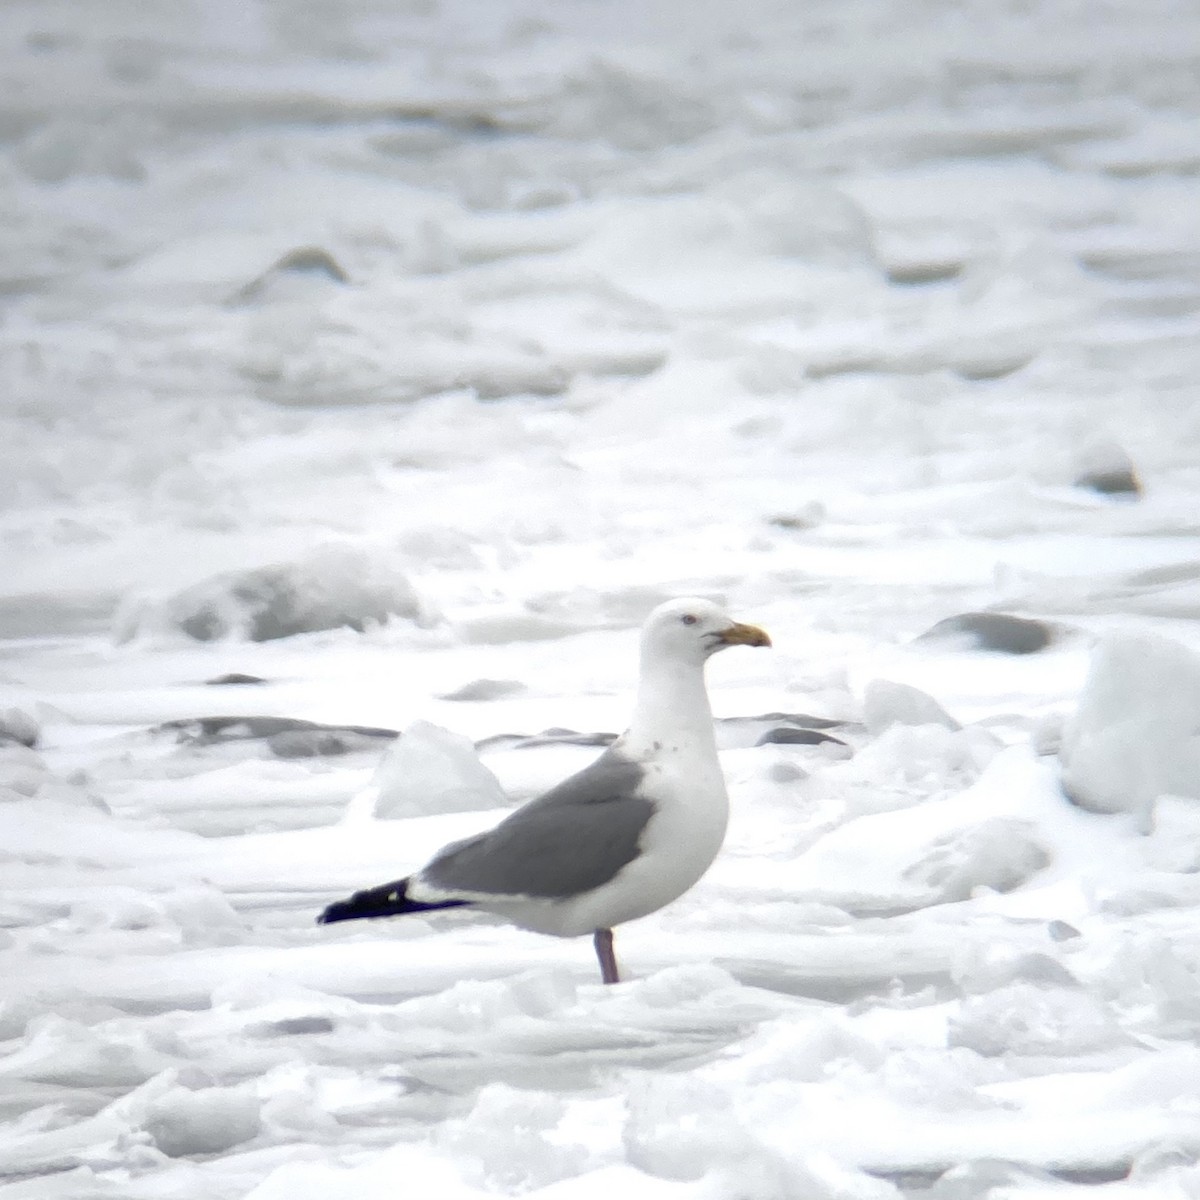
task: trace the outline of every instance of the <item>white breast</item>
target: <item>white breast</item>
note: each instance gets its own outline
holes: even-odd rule
[[[669,756],[648,764],[643,791],[654,798],[656,808],[639,841],[639,854],[607,884],[570,900],[556,903],[552,929],[539,924],[540,931],[573,937],[642,917],[672,902],[696,883],[708,869],[722,845],[728,821],[728,802],[724,781],[717,763],[697,772],[694,761],[685,772],[682,763]]]

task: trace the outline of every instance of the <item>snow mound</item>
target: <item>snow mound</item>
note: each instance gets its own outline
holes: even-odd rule
[[[1023,884],[1050,863],[1050,855],[1037,838],[1034,824],[1017,818],[998,816],[944,830],[931,837],[928,830],[910,830],[914,818],[911,810],[862,816],[823,837],[795,864],[806,893],[855,913],[901,912],[969,899],[979,888],[1008,893]],[[971,822],[962,805],[934,802],[929,808],[942,808],[944,820]]]
[[[1158,797],[1168,794],[1200,800],[1200,657],[1180,644],[1161,637],[1116,635],[1103,641],[1094,653],[1078,706],[1064,728],[1060,754],[1063,789],[1076,804],[1091,811],[1140,813],[1148,820]]]
[[[496,777],[480,760],[473,743],[462,735],[425,721],[417,721],[412,724],[392,746],[380,764],[366,793],[374,797],[373,812],[377,818],[396,819],[438,813],[481,810],[507,806],[510,801]]]
[[[902,912],[965,900],[982,888],[1005,893],[1023,885],[1052,861],[1038,825],[1018,812],[1009,794],[1010,757],[1001,754],[964,790],[947,794],[927,791],[923,800],[918,791],[877,800],[873,811],[852,797],[846,809],[850,818],[822,835],[787,867],[805,897],[859,914]],[[942,743],[942,754],[963,752],[962,742],[972,731],[951,732],[937,726],[895,727],[865,750],[866,754],[897,733],[935,735]],[[923,763],[918,780],[927,788],[936,782],[939,791],[951,780],[943,773],[950,764],[944,760]],[[893,746],[921,747],[920,741],[893,742]],[[937,774],[924,778],[931,767],[941,767]],[[824,771],[826,787],[835,769]]]
[[[230,637],[262,642],[307,632],[347,627],[360,631],[395,616],[418,622],[429,617],[418,594],[398,566],[358,548],[330,543],[295,561],[217,575],[161,600],[138,600],[119,611],[114,632],[120,642],[142,634],[176,630],[202,643]]]

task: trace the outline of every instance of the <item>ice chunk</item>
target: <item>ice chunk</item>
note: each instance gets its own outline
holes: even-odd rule
[[[734,1099],[724,1089],[694,1075],[643,1077],[631,1091],[623,1141],[628,1161],[648,1174],[670,1181],[696,1181],[708,1175],[712,1195],[761,1197],[776,1200],[801,1196],[811,1200],[830,1200],[846,1193],[811,1169],[805,1161],[781,1155],[740,1122],[734,1114]]]
[[[260,1130],[261,1103],[251,1085],[232,1087],[210,1087],[193,1091],[179,1086],[151,1102],[145,1115],[144,1127],[160,1151],[171,1157],[219,1153],[254,1138]]]
[[[942,794],[974,783],[1001,750],[994,736],[977,726],[955,731],[936,725],[894,725],[863,747],[851,760],[834,763],[812,778],[813,795],[835,797],[852,813],[873,812],[912,805],[922,797]]]
[[[348,545],[329,544],[296,561],[216,575],[165,599],[127,603],[117,615],[114,632],[118,640],[127,640],[142,633],[177,630],[201,642],[236,636],[253,641],[267,641],[300,633],[344,627],[360,630],[395,616],[414,621],[430,620],[430,614],[400,567],[385,558]]]
[[[861,913],[903,911],[966,899],[979,887],[1007,891],[1019,886],[1050,861],[1039,830],[1027,819],[1013,815],[1006,782],[1012,767],[1003,755],[995,758],[975,787],[948,796],[919,800],[928,785],[921,775],[930,774],[939,787],[946,787],[950,754],[960,755],[973,730],[952,732],[937,726],[894,726],[847,767],[866,759],[887,739],[891,740],[890,753],[907,746],[911,751],[906,762],[894,764],[892,775],[911,768],[920,787],[912,787],[906,797],[887,798],[892,811],[866,811],[822,835],[794,861],[795,877],[805,896]],[[879,797],[869,796],[861,804],[884,808]],[[887,755],[870,764],[872,773],[889,760]],[[926,761],[918,760],[918,750],[927,753]],[[816,775],[808,783],[810,789],[819,781]]]
[[[976,888],[987,887],[1000,892],[1012,891],[1049,863],[1050,855],[1036,840],[1034,826],[1029,822],[1013,818],[993,817],[971,827],[953,831],[935,840],[925,854],[901,873],[904,880],[930,887],[945,901],[968,899]]]
[[[460,1167],[469,1181],[494,1189],[523,1191],[579,1174],[587,1163],[586,1148],[553,1137],[566,1109],[563,1099],[552,1094],[523,1091],[498,1083],[484,1086],[466,1119],[444,1126],[436,1142]]]
[[[1077,709],[1064,728],[1060,756],[1063,786],[1072,801],[1093,812],[1136,812],[1148,821],[1157,798],[1165,794],[1200,800],[1200,656],[1180,644],[1161,637],[1120,634],[1105,639],[1095,650]]]
[[[965,945],[954,967],[953,977],[965,993],[986,993],[1018,982],[1060,987],[1078,987],[1078,981],[1060,961],[1049,953],[1032,951],[1000,941]]]
[[[1039,986],[1031,983],[1019,982],[965,1000],[958,1013],[949,1019],[948,1045],[968,1048],[986,1056],[1007,1054],[1067,1057],[1111,1049],[1129,1041],[1105,1003],[1080,989]]]
[[[1195,1040],[1200,1024],[1200,986],[1190,954],[1160,935],[1145,933],[1137,937],[1125,937],[1109,945],[1097,954],[1091,973],[1096,989],[1122,1011],[1138,1013],[1140,1027],[1154,1027],[1160,1035]]]
[[[866,212],[845,194],[819,181],[798,179],[790,173],[761,171],[741,174],[723,186],[720,193],[734,202],[743,224],[742,232],[755,249],[812,264],[837,268],[874,268],[876,261],[872,224]]]
[[[870,733],[879,734],[894,724],[911,725],[936,724],[952,730],[960,728],[959,724],[949,715],[933,697],[910,685],[877,678],[867,685],[864,700],[864,721]]]
[[[379,818],[394,819],[437,813],[480,810],[507,806],[510,802],[496,777],[480,760],[472,742],[464,736],[425,721],[417,721],[407,728],[382,760],[367,791],[374,793],[374,815]]]
[[[920,1193],[924,1200],[975,1200],[994,1195],[1018,1195],[1016,1188],[1028,1183],[1041,1188],[1045,1195],[1049,1196],[1064,1192],[1064,1184],[1048,1172],[1003,1159],[985,1158],[954,1165],[947,1171],[928,1189]]]
[[[742,1056],[742,1064],[747,1080],[752,1083],[767,1084],[781,1078],[799,1081],[818,1082],[828,1076],[832,1063],[850,1063],[866,1071],[879,1070],[885,1058],[883,1047],[855,1031],[850,1022],[839,1016],[817,1017],[800,1025],[781,1023],[776,1029],[767,1029],[756,1038]]]
[[[179,887],[158,899],[166,916],[177,928],[184,945],[192,947],[211,947],[239,944],[247,932],[244,924],[223,894],[208,885],[197,884],[193,886]]]
[[[0,800],[8,795],[15,799],[34,796],[50,777],[50,773],[39,754],[15,741],[0,741]]]
[[[151,1046],[145,1033],[133,1030],[124,1031],[96,1029],[56,1016],[46,1016],[30,1021],[23,1046],[0,1060],[0,1077],[60,1083],[78,1087],[116,1087],[138,1084],[172,1065],[172,1061]]]

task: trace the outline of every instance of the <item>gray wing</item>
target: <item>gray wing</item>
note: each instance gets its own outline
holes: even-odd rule
[[[645,774],[642,767],[610,750],[589,766],[516,811],[489,832],[448,845],[419,873],[422,879],[440,890],[561,899],[591,890],[606,883],[639,854],[639,839],[654,810],[654,802],[638,793]]]

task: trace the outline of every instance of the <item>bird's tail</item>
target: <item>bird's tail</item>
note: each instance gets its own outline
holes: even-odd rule
[[[468,902],[455,900],[430,903],[425,903],[410,899],[407,894],[409,879],[405,878],[373,888],[353,893],[349,898],[329,905],[317,918],[318,923],[325,924],[348,920],[384,917],[463,906]]]

